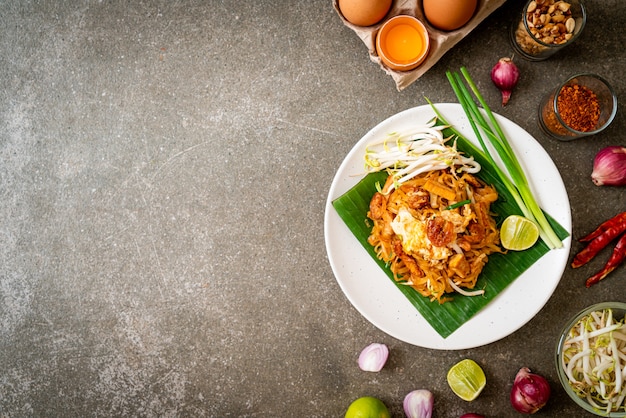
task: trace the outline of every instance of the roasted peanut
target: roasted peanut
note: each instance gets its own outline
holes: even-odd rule
[[[576,21],[572,18],[571,3],[565,0],[534,0],[529,3],[526,12],[526,24],[528,32],[523,21],[519,24],[515,35],[517,42],[521,49],[529,54],[534,55],[542,53],[547,47],[544,45],[555,44],[563,44],[572,39],[574,31],[576,27]]]

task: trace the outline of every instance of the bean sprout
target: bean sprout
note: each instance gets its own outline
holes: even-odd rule
[[[481,170],[480,164],[471,157],[466,157],[456,149],[456,141],[451,145],[445,144],[452,138],[444,138],[442,132],[447,126],[436,125],[436,118],[426,124],[417,126],[410,131],[401,133],[397,132],[391,133],[383,138],[372,142],[366,147],[365,158],[365,165],[368,172],[387,170],[394,176],[394,184],[389,188],[389,192],[402,183],[422,173],[429,171],[453,168],[453,172],[462,172],[475,173]]]
[[[626,412],[624,401],[626,397],[626,325],[623,318],[619,320],[615,320],[612,309],[608,308],[603,310],[590,313],[582,318],[570,331],[563,345],[562,354],[562,365],[571,387],[578,396],[587,400],[592,407],[603,412]]]
[[[454,290],[463,295],[468,296],[475,296],[482,295],[485,293],[485,289],[481,289],[473,291],[467,291],[458,286],[452,279],[448,278],[447,281]]]

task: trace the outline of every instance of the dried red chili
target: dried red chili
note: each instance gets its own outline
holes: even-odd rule
[[[596,95],[592,90],[585,86],[575,84],[563,87],[559,93],[557,100],[557,106],[559,114],[564,123],[572,129],[581,132],[588,132],[595,129],[599,120],[600,114],[600,106],[599,101]]]

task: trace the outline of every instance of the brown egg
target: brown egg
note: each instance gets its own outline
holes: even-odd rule
[[[338,0],[338,7],[345,19],[351,23],[358,26],[371,26],[381,21],[388,12],[391,6],[392,0]]]
[[[425,17],[432,26],[445,31],[450,31],[458,29],[466,24],[473,17],[477,4],[477,0],[423,0],[423,6]]]

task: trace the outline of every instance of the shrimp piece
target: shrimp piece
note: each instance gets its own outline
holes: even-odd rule
[[[393,222],[392,216],[389,211],[385,211],[382,216],[382,221],[383,219],[384,224],[383,228],[381,232],[381,236],[386,239],[390,238],[394,232],[392,226],[392,220]]]
[[[618,241],[615,247],[611,256],[603,268],[603,269],[591,277],[586,281],[586,287],[589,287],[598,282],[604,278],[611,272],[621,264],[626,258],[626,233],[624,233]]]
[[[464,240],[471,244],[477,244],[481,242],[484,238],[486,234],[485,231],[485,227],[482,225],[474,222],[469,225],[467,229],[469,233],[463,236]]]
[[[417,187],[407,193],[407,202],[410,208],[417,210],[421,209],[430,204],[430,195]]]
[[[377,192],[373,195],[369,205],[369,210],[368,217],[373,220],[377,220],[382,218],[386,210],[386,204],[387,200],[381,193]]]
[[[430,219],[427,224],[427,236],[433,245],[440,247],[443,247],[450,243],[457,238],[454,228],[454,224],[440,216],[435,217]]]

